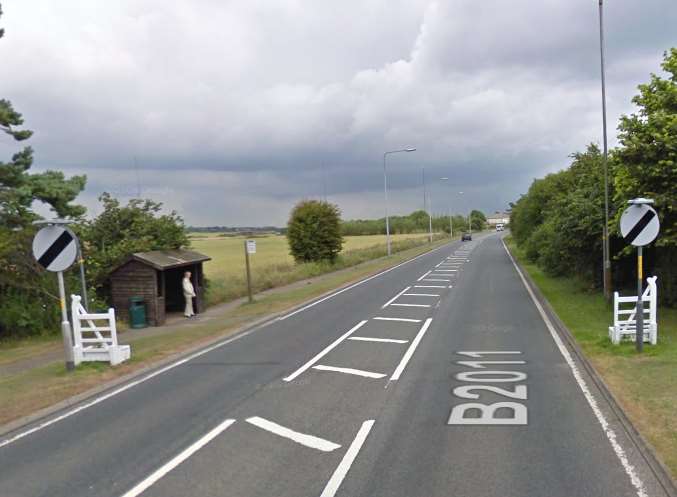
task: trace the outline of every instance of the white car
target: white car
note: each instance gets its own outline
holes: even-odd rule
[[[504,229],[504,225],[500,223],[496,225],[496,231],[503,231]]]

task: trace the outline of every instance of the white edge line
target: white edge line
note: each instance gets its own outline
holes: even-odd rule
[[[385,308],[393,302],[412,287],[409,286],[407,287],[396,295],[382,306],[382,309]]]
[[[301,445],[311,448],[319,450],[323,452],[331,452],[341,447],[340,445],[321,438],[295,431],[273,422],[257,416],[245,419],[245,421],[257,427],[293,441]]]
[[[418,323],[422,321],[420,319],[400,318],[380,317],[374,317],[373,320],[394,321],[409,322]]]
[[[359,281],[345,288],[331,294],[325,297],[300,308],[284,316],[277,318],[277,320],[284,320],[290,317],[306,310],[318,304],[334,297],[342,293],[396,269],[406,264],[408,264],[420,258],[431,254],[441,249],[445,248],[446,244],[430,251],[426,252],[415,257],[383,271],[367,278]]]
[[[141,494],[146,490],[171,471],[207,444],[230,426],[237,421],[234,419],[227,419],[198,440],[185,449],[150,475],[120,497],[135,497]]]
[[[13,436],[0,441],[0,448],[5,446],[52,425],[136,386],[170,370],[203,355],[249,335],[271,323],[266,321],[260,325],[201,350],[157,370],[143,377],[128,383],[106,394],[96,398],[58,416],[42,422],[27,430],[20,432]],[[356,283],[305,306],[287,315],[277,318],[277,320],[283,320],[344,292],[407,264],[446,247],[445,245],[419,255]]]
[[[417,281],[421,281],[423,279],[433,271],[429,271],[427,272],[420,277],[419,277]]]
[[[312,368],[323,371],[335,372],[354,375],[359,376],[370,378],[378,379],[382,378],[386,376],[385,374],[372,372],[368,371],[351,368],[347,368],[330,366],[322,365],[317,365]]]
[[[383,338],[365,337],[349,337],[348,340],[363,341],[372,342],[395,343],[403,344],[408,342],[408,340],[394,339]]]
[[[413,355],[414,352],[426,332],[432,321],[432,318],[427,318],[425,322],[410,345],[396,369],[390,378],[390,381],[395,381],[399,379],[407,364]]]
[[[346,452],[346,453],[334,472],[324,489],[320,497],[334,497],[336,494],[341,484],[351,467],[375,422],[375,420],[368,420],[363,423],[355,438]]]
[[[0,442],[0,448],[10,444],[31,434],[41,430],[108,399],[181,365],[203,355],[237,340],[243,338],[261,328],[255,327],[239,335],[232,337],[194,353],[180,360],[170,364],[112,391],[83,404],[58,416],[43,422],[27,430],[17,434]]]
[[[310,360],[290,375],[282,379],[286,382],[292,381],[293,380],[312,366],[316,362],[320,359],[340,343],[354,332],[367,323],[367,320],[363,320],[356,325],[343,335],[333,342]]]
[[[624,450],[618,441],[615,432],[610,426],[604,415],[598,405],[594,396],[590,391],[569,351],[562,341],[549,318],[535,296],[525,277],[513,258],[503,240],[501,240],[505,250],[527,291],[538,311],[557,347],[570,368],[575,379],[594,414],[600,424],[614,451],[634,487],[635,487],[638,497],[649,497],[645,490],[644,484],[636,472],[634,467],[630,462]]]

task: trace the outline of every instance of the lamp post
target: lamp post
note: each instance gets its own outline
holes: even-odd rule
[[[432,243],[432,222],[431,207],[429,210],[429,200],[427,200],[427,193],[425,179],[425,168],[426,167],[422,166],[422,171],[423,193],[424,211],[428,212],[429,218],[429,243]]]
[[[387,255],[390,256],[391,254],[391,243],[389,226],[388,203],[387,175],[386,168],[386,161],[387,155],[396,153],[405,152],[412,152],[416,151],[416,148],[407,148],[404,149],[388,151],[383,154],[383,162],[384,184],[385,210],[386,229],[387,247]]]
[[[605,53],[604,40],[603,17],[603,0],[599,0],[599,24],[600,46],[601,76],[602,102],[603,142],[604,193],[605,203],[605,220],[603,228],[603,279],[604,295],[607,302],[611,300],[611,288],[612,284],[610,255],[608,231],[609,219],[609,199],[608,176],[608,153],[607,130],[606,107],[605,74]]]
[[[450,227],[450,239],[453,239],[453,220],[451,210],[451,201],[449,201],[448,206],[448,212]],[[440,181],[447,181],[450,179],[447,177],[442,177],[441,176]]]

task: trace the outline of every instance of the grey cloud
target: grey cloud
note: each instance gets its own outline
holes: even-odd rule
[[[0,56],[9,70],[0,82],[0,95],[12,99],[35,131],[36,168],[59,167],[70,173],[86,172],[90,178],[84,202],[93,207],[95,197],[104,189],[131,197],[137,189],[134,157],[138,158],[141,191],[181,211],[194,224],[283,224],[290,206],[301,197],[322,196],[325,166],[331,200],[339,202],[346,216],[381,216],[381,154],[387,149],[416,145],[418,152],[394,157],[389,164],[396,209],[416,208],[420,166],[425,166],[430,178],[448,175],[477,207],[489,210],[501,209],[527,187],[530,179],[567,164],[567,155],[601,138],[597,12],[596,0],[575,0],[451,2],[353,0],[342,2],[199,1],[187,3],[155,0],[110,2],[28,0],[4,5],[7,36],[0,43]],[[676,42],[677,7],[672,0],[607,2],[609,120],[612,128],[621,112],[633,111],[630,101],[637,85],[657,70],[663,51]],[[0,141],[0,157],[7,157],[17,146]]]

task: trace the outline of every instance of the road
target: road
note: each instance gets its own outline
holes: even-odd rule
[[[666,495],[584,371],[545,320],[496,233],[463,243],[455,242],[300,309],[265,326],[244,333],[178,363],[6,436],[0,443],[0,497],[136,497],[202,497],[213,496],[272,497],[395,496],[399,497],[662,496]]]

